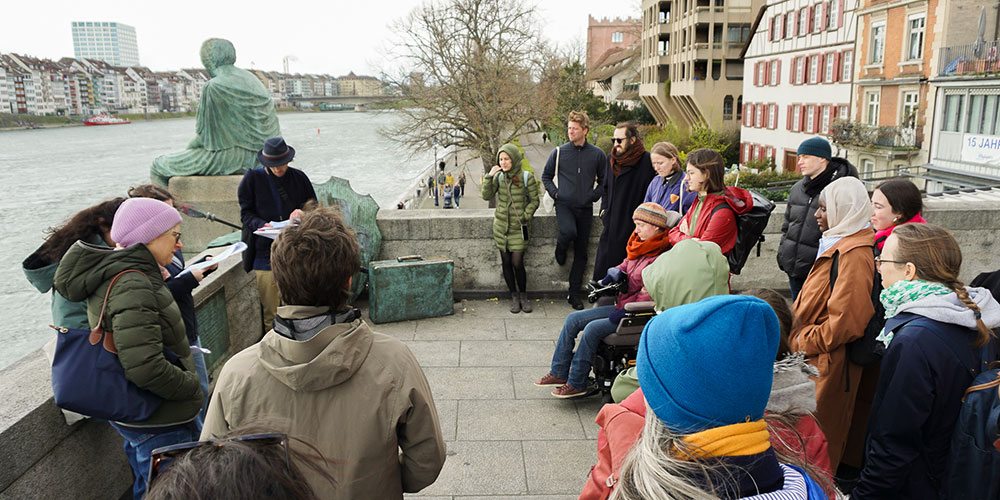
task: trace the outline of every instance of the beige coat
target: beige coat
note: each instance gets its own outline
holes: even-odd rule
[[[847,360],[846,343],[861,337],[874,311],[871,301],[871,290],[874,276],[873,229],[867,228],[842,238],[816,260],[793,306],[798,324],[790,336],[791,351],[804,351],[810,363],[819,369],[820,376],[815,379],[817,404],[815,415],[827,438],[832,470],[836,471],[843,453],[851,423],[862,367]],[[830,286],[830,275],[833,253],[839,251],[838,277],[832,292]]]
[[[213,394],[201,438],[226,435],[232,429],[248,426],[263,430],[287,433],[317,447],[328,461],[327,472],[337,481],[335,486],[313,472],[308,478],[319,498],[340,499],[401,499],[404,492],[418,492],[435,481],[445,461],[445,447],[436,410],[428,383],[416,359],[407,347],[397,339],[373,332],[364,321],[357,320],[351,323],[333,324],[306,341],[295,341],[271,331],[258,343],[237,354],[223,367]],[[282,318],[299,319],[315,315],[318,308],[284,305],[277,313]]]

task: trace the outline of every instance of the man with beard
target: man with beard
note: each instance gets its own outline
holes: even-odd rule
[[[611,154],[608,158],[604,183],[602,187],[602,202],[600,214],[603,225],[594,268],[594,281],[604,277],[609,267],[615,266],[625,259],[628,239],[635,229],[632,214],[643,201],[647,187],[656,174],[652,165],[650,153],[646,151],[634,123],[626,122],[617,125],[614,134]]]

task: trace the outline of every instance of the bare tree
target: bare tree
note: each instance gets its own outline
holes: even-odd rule
[[[391,50],[398,67],[396,76],[383,75],[383,79],[393,85],[400,94],[407,97],[410,105],[400,108],[403,119],[399,124],[384,131],[387,136],[413,150],[426,150],[434,140],[443,147],[454,146],[478,151],[486,172],[495,164],[494,156],[503,144],[509,142],[526,129],[550,106],[552,92],[546,92],[540,79],[548,51],[542,38],[534,7],[519,0],[438,0],[424,4],[393,24],[393,29],[398,37]]]

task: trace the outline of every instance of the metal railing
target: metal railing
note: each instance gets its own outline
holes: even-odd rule
[[[879,149],[914,150],[921,148],[919,135],[914,128],[902,126],[873,126],[851,121],[837,121],[830,128],[830,136],[833,142],[843,145]]]
[[[995,40],[958,46],[945,47],[940,49],[939,66],[938,76],[953,76],[992,73],[1000,72],[1000,41]]]

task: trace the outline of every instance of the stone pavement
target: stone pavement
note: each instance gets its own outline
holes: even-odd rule
[[[528,498],[538,500],[567,500],[577,498],[596,459],[597,427],[594,420],[602,405],[598,396],[572,400],[556,399],[549,394],[553,388],[537,388],[533,383],[548,371],[556,339],[565,318],[572,310],[564,300],[541,298],[533,302],[535,312],[512,314],[505,300],[475,300],[455,303],[454,316],[377,325],[365,317],[376,331],[401,339],[409,346],[423,368],[433,393],[448,450],[446,463],[437,481],[420,493],[406,498],[415,500]]]

